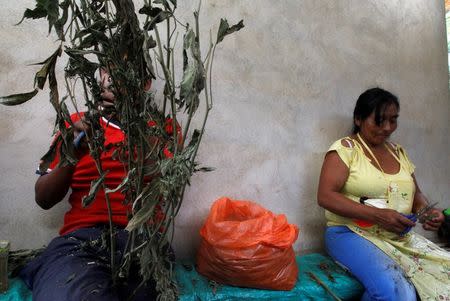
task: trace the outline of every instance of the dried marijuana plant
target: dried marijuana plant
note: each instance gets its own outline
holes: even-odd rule
[[[210,37],[206,56],[202,56],[200,44],[199,7],[194,13],[194,25],[181,23],[176,17],[177,0],[145,0],[139,11],[145,21],[140,23],[132,0],[36,0],[36,8],[24,11],[23,19],[47,18],[50,32],[55,31],[61,44],[47,59],[40,63],[41,69],[36,73],[34,83],[35,89],[31,92],[0,97],[0,103],[7,105],[18,105],[32,98],[49,83],[50,101],[56,112],[55,132],[58,140],[42,158],[40,169],[45,171],[57,152],[56,145],[60,146],[61,158],[59,164],[63,166],[77,163],[73,145],[73,127],[66,101],[70,100],[79,115],[74,88],[81,85],[87,110],[82,120],[90,127],[86,134],[91,156],[95,160],[99,175],[98,179],[92,182],[89,194],[83,198],[83,206],[88,206],[95,201],[96,194],[101,188],[105,191],[110,221],[111,272],[115,282],[127,277],[130,264],[138,262],[144,283],[153,277],[161,300],[175,300],[177,295],[177,289],[173,279],[168,247],[173,235],[174,219],[180,208],[186,186],[194,172],[209,168],[200,168],[195,160],[212,105],[211,76],[215,48],[227,35],[239,30],[244,26],[242,21],[232,27],[222,18],[215,41]],[[114,156],[123,163],[127,175],[118,187],[107,187],[104,182],[107,171],[102,165],[101,156],[105,149],[103,134],[99,121],[102,115],[113,116],[119,119],[126,138],[118,147]],[[125,199],[132,209],[127,229],[130,233],[126,250],[121,262],[114,262],[114,228],[112,224],[108,193],[120,190],[125,195]],[[101,67],[111,75],[115,100],[112,106],[102,106],[101,88],[94,74]],[[143,85],[150,80],[156,79],[161,69],[164,88],[162,104],[156,105],[155,95],[144,90]],[[55,70],[58,60],[64,54],[68,56],[68,62],[65,68],[65,82],[67,96],[60,98]],[[179,28],[183,29],[182,58],[182,66],[175,66],[176,40]],[[206,107],[200,129],[189,129],[202,100]],[[177,70],[183,73],[180,81],[176,79]],[[183,131],[179,125],[180,119],[184,120]],[[165,34],[164,40],[160,35],[160,26]]]

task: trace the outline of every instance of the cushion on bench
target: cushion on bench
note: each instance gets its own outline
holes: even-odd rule
[[[25,284],[20,278],[10,278],[8,284],[9,289],[5,292],[0,294],[0,301],[32,301],[32,296],[31,292]]]
[[[177,263],[175,267],[175,273],[180,292],[179,301],[227,301],[256,300],[260,301],[269,300],[289,301],[300,300],[333,300],[333,298],[324,288],[311,278],[311,273],[318,278],[338,296],[341,300],[358,300],[363,292],[363,289],[360,283],[338,266],[327,256],[315,253],[295,257],[299,268],[298,282],[291,291],[276,291],[234,287],[225,285],[221,285],[210,281],[196,272],[193,263],[188,261]],[[32,301],[31,292],[19,278],[12,278],[9,283],[9,289],[7,292],[0,294],[0,301]]]

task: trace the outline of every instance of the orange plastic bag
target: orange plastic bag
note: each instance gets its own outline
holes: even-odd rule
[[[221,198],[214,203],[207,219],[200,232],[202,238],[199,250],[197,254],[197,271],[210,279],[220,283],[237,286],[276,290],[290,290],[294,287],[297,280],[298,270],[292,245],[298,237],[298,227],[287,223],[286,215],[276,215],[255,203],[250,201],[232,200],[228,198]]]

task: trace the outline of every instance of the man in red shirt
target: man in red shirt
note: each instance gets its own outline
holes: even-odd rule
[[[138,264],[131,266],[129,278],[124,282],[113,285],[110,263],[109,236],[109,219],[105,193],[101,188],[97,193],[95,201],[86,207],[82,207],[82,198],[89,193],[91,182],[97,179],[99,175],[94,159],[90,155],[86,145],[75,147],[75,153],[79,160],[76,164],[62,167],[58,166],[59,155],[52,162],[48,171],[40,175],[35,186],[35,196],[37,204],[44,209],[49,209],[62,200],[71,188],[69,199],[72,208],[65,214],[64,223],[60,231],[61,236],[52,240],[43,254],[27,265],[21,272],[21,277],[32,290],[34,301],[62,301],[99,300],[112,301],[125,300],[132,294],[141,281]],[[107,172],[104,182],[107,187],[117,187],[125,176],[126,172],[122,162],[114,159],[113,154],[116,146],[124,140],[124,134],[118,121],[101,117],[99,122],[104,132],[104,140],[105,150],[101,155],[102,168]],[[129,206],[124,205],[124,195],[119,191],[108,194],[111,207],[116,247],[115,262],[120,262],[126,247],[128,232],[124,230],[128,222]],[[104,106],[111,106],[114,100],[114,94],[109,88],[111,82],[107,72],[100,70],[100,83],[103,88],[101,95]],[[149,283],[137,290],[134,300],[156,300],[154,283]],[[70,117],[74,125],[75,139],[87,128],[81,119],[84,114],[75,114]]]

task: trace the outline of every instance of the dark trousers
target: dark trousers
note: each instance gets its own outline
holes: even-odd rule
[[[110,266],[109,237],[102,227],[80,229],[69,234],[53,239],[45,251],[38,257],[31,262],[20,272],[20,276],[33,292],[33,301],[112,301],[127,300],[141,282],[138,266],[132,266],[129,276],[126,280],[113,285]],[[156,295],[153,283],[148,283],[138,290],[133,300],[138,301],[156,300]],[[116,229],[116,262],[120,262],[128,236],[128,232],[121,229]]]

